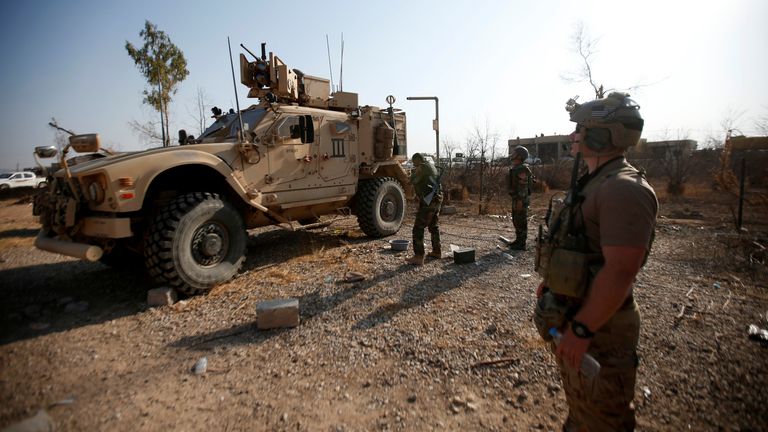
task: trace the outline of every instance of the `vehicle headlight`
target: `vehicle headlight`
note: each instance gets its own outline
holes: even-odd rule
[[[104,188],[99,181],[94,181],[89,184],[87,189],[88,195],[88,199],[94,203],[99,204],[104,201],[105,196],[105,192]]]

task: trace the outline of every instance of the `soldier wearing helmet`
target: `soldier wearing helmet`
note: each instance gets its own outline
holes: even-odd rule
[[[509,170],[508,179],[508,191],[512,199],[512,214],[516,237],[513,243],[508,246],[515,250],[526,250],[528,226],[527,228],[528,216],[528,210],[530,203],[531,184],[533,180],[532,172],[528,164],[525,162],[528,158],[529,153],[525,147],[517,146],[511,152],[510,157],[512,165]]]
[[[438,222],[438,215],[440,211],[443,198],[438,172],[435,166],[418,152],[411,157],[414,167],[410,179],[414,187],[418,202],[418,209],[412,232],[414,256],[406,260],[408,264],[423,266],[425,257],[424,236],[425,227],[430,231],[432,249],[428,256],[439,259],[442,255]]]
[[[554,347],[569,408],[564,430],[625,431],[635,429],[635,417],[632,403],[638,362],[637,353],[640,319],[633,293],[633,281],[646,259],[652,243],[658,204],[655,193],[642,174],[628,163],[624,155],[625,149],[638,143],[643,127],[638,105],[625,93],[611,93],[607,97],[582,104],[570,99],[566,107],[577,129],[571,134],[572,154],[581,153],[589,172],[578,180],[564,201],[564,207],[554,212],[545,231],[541,229],[537,249],[537,270],[544,278],[537,291],[538,302],[534,318],[537,328],[543,336],[551,326],[560,330],[563,339]],[[596,378],[588,379],[579,373],[579,364],[587,351],[602,365]]]

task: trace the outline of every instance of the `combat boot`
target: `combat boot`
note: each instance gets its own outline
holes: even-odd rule
[[[512,250],[516,250],[525,251],[526,249],[526,242],[527,241],[518,239],[513,242],[513,243],[509,244],[509,248]]]
[[[428,255],[428,257],[439,259],[443,258],[442,257],[442,254],[441,249],[437,248],[439,249],[433,249]]]
[[[406,263],[409,264],[413,265],[420,266],[424,264],[424,255],[414,255],[413,257],[406,259]]]

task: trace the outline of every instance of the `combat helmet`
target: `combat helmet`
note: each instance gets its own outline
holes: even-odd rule
[[[424,156],[420,153],[414,153],[411,158],[411,159],[414,164],[418,161],[420,163],[424,163],[425,161],[425,160]]]
[[[570,121],[577,123],[577,133],[582,127],[586,129],[585,133],[584,142],[591,150],[599,152],[609,148],[609,144],[621,149],[625,149],[638,144],[643,127],[644,121],[639,112],[639,105],[627,93],[617,92],[612,92],[607,97],[580,104],[576,102],[575,98],[570,99],[565,106],[570,115]]]
[[[510,160],[514,160],[519,159],[524,162],[528,159],[529,155],[529,154],[528,150],[524,147],[522,146],[518,146],[514,148],[510,154]]]

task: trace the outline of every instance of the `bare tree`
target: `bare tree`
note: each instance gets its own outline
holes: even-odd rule
[[[731,165],[732,148],[730,138],[735,135],[744,135],[738,127],[739,120],[744,115],[745,111],[736,109],[729,107],[726,111],[720,123],[721,130],[724,135],[722,142],[722,149],[720,161],[720,168],[714,175],[716,184],[726,190],[735,191],[737,187],[737,181]]]
[[[141,123],[135,120],[128,121],[128,124],[139,136],[145,145],[149,145],[158,144],[163,145],[163,136],[159,129],[161,125],[159,121],[148,121],[144,123]]]
[[[595,71],[593,66],[596,55],[598,51],[599,38],[595,38],[590,35],[587,28],[582,21],[578,21],[575,25],[574,31],[570,37],[570,41],[573,52],[579,56],[579,67],[574,71],[561,74],[561,79],[567,82],[574,83],[588,82],[594,91],[596,99],[604,98],[606,94],[617,89],[616,87],[606,88],[595,78]],[[633,91],[639,88],[649,86],[657,82],[651,83],[639,83],[626,87],[621,88],[622,91]]]
[[[760,135],[768,136],[768,106],[765,106],[766,113],[756,119],[755,124],[755,128]]]
[[[212,105],[205,90],[201,87],[197,87],[195,98],[194,107],[191,109],[187,106],[187,112],[193,120],[195,129],[197,130],[197,137],[201,136],[207,127],[208,110]]]
[[[668,180],[667,187],[667,192],[673,195],[682,195],[685,190],[685,185],[689,179],[694,165],[691,156],[692,148],[688,148],[683,145],[679,145],[668,149],[662,160],[661,166]],[[665,141],[671,141],[674,134],[676,141],[680,142],[689,140],[690,135],[689,131],[678,130],[675,134],[665,131],[663,135]]]
[[[476,123],[473,128],[468,141],[474,143],[474,150],[479,153],[478,175],[479,183],[479,212],[482,214],[485,210],[482,201],[489,201],[492,197],[497,196],[500,189],[501,183],[498,178],[499,167],[489,162],[489,158],[492,163],[499,151],[498,148],[500,136],[499,133],[492,129],[487,119],[482,126]]]
[[[605,93],[604,88],[602,84],[597,84],[593,74],[592,62],[596,53],[598,52],[597,47],[600,39],[591,37],[582,21],[577,21],[574,31],[570,39],[573,51],[580,57],[580,67],[574,72],[568,73],[561,75],[561,79],[570,82],[588,82],[592,87],[595,93],[596,98],[603,98]]]

